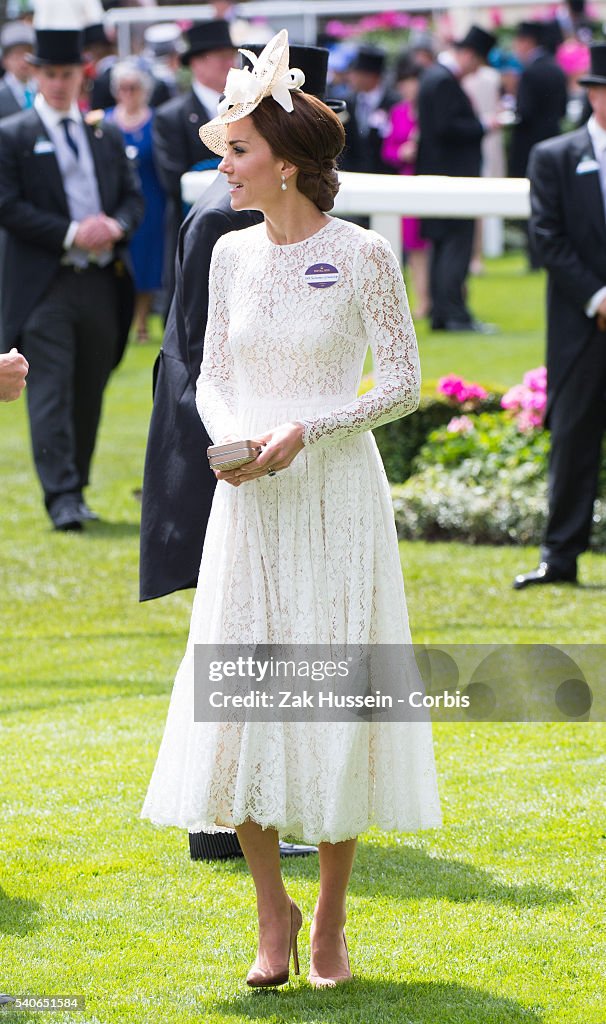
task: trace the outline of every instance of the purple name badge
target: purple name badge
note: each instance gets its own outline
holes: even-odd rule
[[[310,286],[316,288],[325,288],[333,286],[339,280],[340,274],[339,270],[331,264],[325,263],[319,263],[311,266],[306,270],[304,275],[305,279]]]

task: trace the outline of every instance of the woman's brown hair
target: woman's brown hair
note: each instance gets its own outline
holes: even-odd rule
[[[258,133],[265,139],[275,156],[284,159],[298,168],[297,189],[324,212],[332,209],[339,186],[335,160],[344,148],[345,134],[343,126],[333,111],[313,95],[300,92],[292,92],[294,111],[286,112],[272,97],[267,97],[249,114]]]

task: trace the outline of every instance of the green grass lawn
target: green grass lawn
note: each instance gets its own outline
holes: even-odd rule
[[[85,994],[84,1013],[31,1014],[0,1011],[0,1020],[95,1024],[350,1024],[605,1024],[606,929],[603,913],[606,841],[604,725],[600,724],[437,724],[434,731],[445,828],[411,835],[371,832],[361,838],[351,889],[348,935],[356,982],[334,992],[312,992],[305,980],[308,961],[307,928],[318,888],[315,859],[285,864],[286,883],[306,915],[301,945],[303,975],[280,992],[248,992],[243,980],[256,948],[252,883],[242,862],[206,864],[189,860],[186,833],[141,822],[139,813],[161,736],[170,690],[186,637],[192,594],[183,593],[143,605],[137,604],[138,505],[132,493],[141,483],[154,346],[132,346],[109,389],[89,502],[104,518],[82,535],[55,535],[48,527],[29,457],[24,402],[0,407],[0,475],[4,500],[0,525],[0,821],[0,991],[36,995]],[[536,562],[536,550],[406,543],[401,551],[414,638],[420,642],[603,642],[606,565],[600,556],[583,556],[581,588],[553,587],[547,592],[511,591],[511,576]],[[429,380],[451,371],[485,382],[510,384],[543,359],[541,276],[524,274],[522,259],[514,255],[490,265],[486,276],[471,283],[475,314],[500,324],[504,333],[494,338],[433,336],[419,329],[424,375]]]

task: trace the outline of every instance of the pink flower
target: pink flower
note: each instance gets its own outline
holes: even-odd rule
[[[547,371],[545,367],[538,367],[524,374],[523,383],[531,390],[536,391],[545,392],[547,387]]]
[[[481,385],[467,382],[461,377],[452,374],[439,379],[437,389],[439,393],[460,404],[468,402],[478,402],[488,397],[488,392]]]
[[[333,38],[340,39],[348,38],[355,34],[357,30],[356,26],[343,22],[337,19],[333,19],[328,22],[325,28],[326,33]]]
[[[542,416],[531,410],[527,409],[521,411],[516,418],[516,423],[521,432],[529,432],[541,426],[543,421]]]
[[[474,430],[474,425],[470,417],[465,415],[458,417],[453,417],[448,423],[446,428],[449,433],[468,433]]]
[[[437,387],[437,392],[449,397],[457,397],[460,391],[461,387],[464,383],[462,378],[453,374],[451,374],[439,379]]]
[[[478,384],[472,383],[470,384],[465,384],[462,390],[464,396],[460,400],[463,402],[473,400],[483,400],[487,398],[488,394],[487,390]]]
[[[546,405],[547,399],[546,393],[526,389],[522,397],[521,406],[523,410],[532,410],[543,411]]]
[[[500,403],[502,408],[507,409],[511,409],[517,411],[522,408],[522,402],[527,390],[524,384],[517,384],[510,388],[502,398]]]

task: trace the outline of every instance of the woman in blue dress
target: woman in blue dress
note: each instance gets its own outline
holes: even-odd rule
[[[154,292],[161,288],[164,248],[165,194],[157,174],[154,159],[152,134],[153,112],[148,103],[154,83],[151,76],[133,60],[126,60],[115,65],[111,74],[111,87],[117,101],[116,106],[107,112],[108,119],[114,122],[123,134],[127,155],[136,162],[145,201],[145,215],[143,221],[130,242],[130,250],[133,263],[137,296],[134,323],[139,343],[148,340],[147,324]]]

